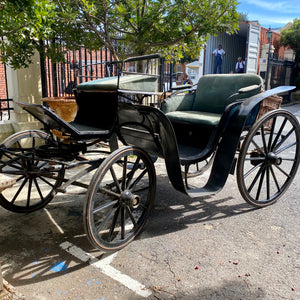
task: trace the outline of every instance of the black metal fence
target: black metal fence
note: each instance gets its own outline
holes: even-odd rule
[[[270,61],[270,67],[271,71],[270,72],[271,76],[270,81],[270,88],[274,88],[278,86],[286,86],[293,85],[294,83],[294,75],[295,63],[291,61],[284,60],[279,60],[275,58],[271,58]],[[287,102],[291,101],[291,92],[281,95],[283,98],[285,102]]]
[[[292,85],[293,83],[293,76],[294,66],[295,66],[294,62],[289,61],[285,61],[273,59],[270,60],[271,68],[271,80],[270,84],[272,89],[273,88],[282,85]]]
[[[49,58],[41,59],[42,97],[58,97],[73,94],[72,90],[77,84],[94,79],[112,76],[116,74],[117,71],[111,55],[108,49],[102,49],[98,51],[89,51],[81,47],[78,51],[69,51],[65,50],[64,62],[54,63]]]
[[[10,112],[14,109],[10,106],[10,102],[14,101],[11,99],[0,99],[0,121],[6,120],[10,120],[11,115]]]
[[[76,51],[65,51],[64,62],[56,63],[52,63],[50,58],[41,59],[42,97],[56,97],[71,96],[73,93],[73,89],[77,84],[95,79],[114,76],[117,76],[119,71],[119,64],[113,60],[109,50],[105,48],[98,51],[90,51],[84,48],[82,48]],[[174,78],[173,74],[174,64],[166,63],[162,58],[159,63],[158,74],[160,77],[159,92],[170,90],[174,82]],[[158,103],[158,98],[154,96],[145,98],[145,104]],[[149,70],[150,75],[152,70]]]

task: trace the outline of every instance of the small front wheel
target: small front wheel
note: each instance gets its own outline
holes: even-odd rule
[[[296,174],[300,159],[300,134],[299,123],[293,114],[284,110],[274,110],[262,117],[251,129],[246,137],[241,149],[238,160],[237,169],[237,181],[240,192],[243,197],[247,202],[256,207],[263,207],[271,204],[278,200],[288,188]]]
[[[124,247],[138,235],[146,222],[148,218],[155,199],[156,183],[156,178],[154,166],[152,161],[148,154],[139,148],[127,146],[116,150],[104,160],[93,177],[88,191],[84,206],[84,222],[85,228],[89,241],[98,248],[105,250],[118,250]]]

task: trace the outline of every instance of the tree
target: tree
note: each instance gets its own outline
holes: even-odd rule
[[[297,88],[300,88],[300,18],[294,20],[292,25],[290,27],[286,28],[281,31],[280,43],[284,46],[288,46],[295,51],[295,61],[296,65],[295,72],[295,83],[297,86]]]
[[[46,0],[42,1],[28,0],[0,0],[0,35],[2,38],[0,45],[1,61],[5,63],[9,63],[12,67],[17,68],[24,66],[28,66],[31,62],[31,58],[40,45],[39,41],[50,38],[52,32],[51,28],[54,22],[54,4]]]
[[[5,1],[0,1],[2,9],[0,15],[5,21],[0,27],[0,35],[7,36],[7,41],[1,43],[0,51],[4,54],[4,61],[9,62],[16,67],[27,63],[35,46],[38,50],[40,45],[39,41],[46,39],[52,41],[46,48],[46,55],[58,59],[62,59],[60,46],[61,42],[70,50],[83,46],[91,50],[100,48],[104,46],[108,48],[116,60],[130,56],[141,55],[158,52],[170,59],[179,59],[183,57],[183,53],[196,58],[209,35],[215,35],[222,32],[232,33],[238,29],[238,14],[236,10],[237,2],[232,0],[100,0],[33,0],[19,1],[15,0]],[[13,15],[13,9],[16,5],[20,11],[16,16],[17,22],[12,27]],[[16,55],[11,51],[13,47],[24,51],[18,51]],[[24,6],[24,1],[30,3]],[[21,28],[20,33],[16,28]],[[21,1],[22,6],[18,5]]]
[[[238,15],[238,20],[239,22],[243,22],[248,21],[248,14],[244,12],[239,12]]]

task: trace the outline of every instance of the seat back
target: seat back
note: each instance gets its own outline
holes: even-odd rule
[[[89,91],[88,91],[75,91],[75,96],[78,109],[74,122],[80,124],[97,128],[103,130],[111,130],[115,124],[117,117],[118,93],[116,92]]]
[[[192,109],[194,111],[200,111],[221,114],[223,113],[226,106],[234,101],[238,99],[247,98],[256,94],[260,92],[262,87],[263,82],[261,77],[257,75],[253,74],[218,74],[216,75],[206,75],[200,78],[197,87],[195,98]],[[261,85],[261,88],[250,92],[242,93],[228,99],[229,97],[238,92],[239,89],[252,85]]]

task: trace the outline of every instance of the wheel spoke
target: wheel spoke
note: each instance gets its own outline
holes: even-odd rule
[[[119,205],[115,211],[111,226],[110,227],[109,235],[108,237],[108,241],[111,241],[112,235],[114,231],[116,224],[117,219],[120,211],[120,207]],[[110,216],[109,220],[111,218]]]
[[[21,152],[25,151],[23,150],[20,142],[18,139],[17,144],[18,146],[21,150]]]
[[[276,155],[290,148],[295,146],[296,144],[297,146],[297,142],[293,142],[295,143],[292,143],[288,145],[287,145],[284,147],[280,149],[275,152]]]
[[[264,153],[268,153],[267,145],[265,137],[264,129],[263,124],[260,129],[261,129],[261,135],[263,143]]]
[[[148,186],[142,187],[141,188],[132,190],[132,192],[137,193],[141,192],[142,191],[149,190],[150,188],[149,184]]]
[[[275,147],[279,139],[286,124],[287,120],[288,119],[284,119],[283,123],[282,123],[280,128],[279,131],[278,131],[276,136],[271,147],[270,151],[274,151],[274,147]]]
[[[120,187],[119,181],[116,176],[115,172],[113,168],[113,165],[110,169],[111,174],[113,178],[115,185],[117,188],[120,194],[122,192],[121,185]]]
[[[273,178],[278,191],[279,193],[280,191],[280,187],[276,177],[272,166],[270,166],[271,173]]]
[[[114,198],[119,198],[120,196],[120,194],[119,194],[107,189],[108,188],[100,187],[99,189],[99,193],[100,192],[104,194],[110,196]]]
[[[282,157],[283,156],[280,157],[282,161],[288,161],[295,162],[298,160],[296,158]]]
[[[283,173],[286,177],[290,178],[291,176],[287,173],[281,168],[277,165],[275,165],[276,168]]]
[[[116,208],[111,209],[111,210],[104,219],[104,220],[101,221],[99,226],[96,229],[96,233],[99,234],[100,232],[106,224],[114,215],[114,214],[118,213],[119,208],[120,207]]]
[[[264,161],[265,159],[265,157],[251,157],[249,158],[245,158],[245,161]]]
[[[122,178],[122,190],[126,189],[125,188],[126,177],[127,169],[127,161],[128,157],[126,157],[128,156],[124,157],[123,171]]]
[[[126,209],[130,218],[132,222],[134,227],[136,228],[137,226],[137,224],[132,213],[130,208],[127,206],[126,205]]]
[[[32,186],[32,180],[30,177],[29,182],[27,197],[27,200],[26,207],[29,207],[30,205],[31,194]]]
[[[125,214],[126,212],[124,206],[122,206],[121,209],[121,239],[125,239]]]
[[[133,177],[139,166],[140,158],[139,156],[138,156],[134,164],[130,174],[128,174],[127,182],[126,184],[126,188],[131,185],[131,181]]]
[[[259,164],[253,167],[249,170],[248,170],[246,174],[243,175],[244,180],[246,178],[253,172],[258,168],[261,168],[262,167],[262,163]]]
[[[39,180],[40,179],[47,184],[53,188],[55,188],[55,185],[50,182],[44,178],[46,177],[45,176],[43,177],[39,175],[38,176]],[[51,178],[53,177],[48,177]]]
[[[98,207],[93,209],[92,213],[95,214],[101,211],[102,210],[107,208],[116,204],[118,200],[114,200],[116,201],[111,201],[102,205]]]
[[[276,152],[276,151],[287,139],[294,131],[294,129],[290,130],[278,144],[274,147],[273,151]]]
[[[35,166],[39,168],[40,169],[41,169],[46,165],[49,163],[46,161],[44,161],[36,160]],[[40,166],[39,164],[40,162]]]
[[[40,188],[36,179],[35,177],[34,179],[34,183],[38,192],[40,197],[43,202],[44,200],[44,198],[41,192]]]
[[[147,175],[147,169],[143,170],[142,172],[134,181],[129,187],[128,189],[131,190],[135,187],[133,186],[136,186],[144,176],[146,173]]]
[[[32,140],[32,149],[34,149],[36,144],[35,137],[33,137]]]
[[[25,178],[25,175],[21,175],[23,176],[18,177],[16,181],[17,182]]]
[[[270,197],[270,173],[269,166],[266,166],[266,185],[267,195],[267,199],[271,198]]]
[[[6,152],[3,152],[3,155],[7,157],[8,159],[9,157],[9,160],[4,162],[2,161],[1,160],[1,164],[3,164],[3,167],[6,166],[14,167],[18,169],[23,169],[22,166],[21,161],[20,163],[20,158],[17,156],[13,158],[14,157],[8,154],[10,153]],[[18,167],[10,164],[15,163],[20,165],[20,167]]]
[[[257,181],[263,170],[264,166],[261,166],[252,182],[248,189],[249,194],[252,190]]]
[[[274,132],[276,125],[277,117],[274,117],[273,120],[271,129],[270,134],[269,140],[268,143],[268,151],[271,151],[271,147],[274,134]]]
[[[265,172],[265,168],[263,168],[260,178],[260,179],[256,195],[256,200],[259,200],[259,197],[263,183]]]
[[[256,151],[261,152],[259,153],[265,156],[265,152],[262,151],[260,146],[253,140],[251,140],[251,144],[252,142],[254,144],[255,148],[254,150],[258,150]]]
[[[28,179],[29,178],[25,178],[25,179],[20,186],[12,199],[11,204],[14,204],[15,201],[25,185],[27,183]]]

